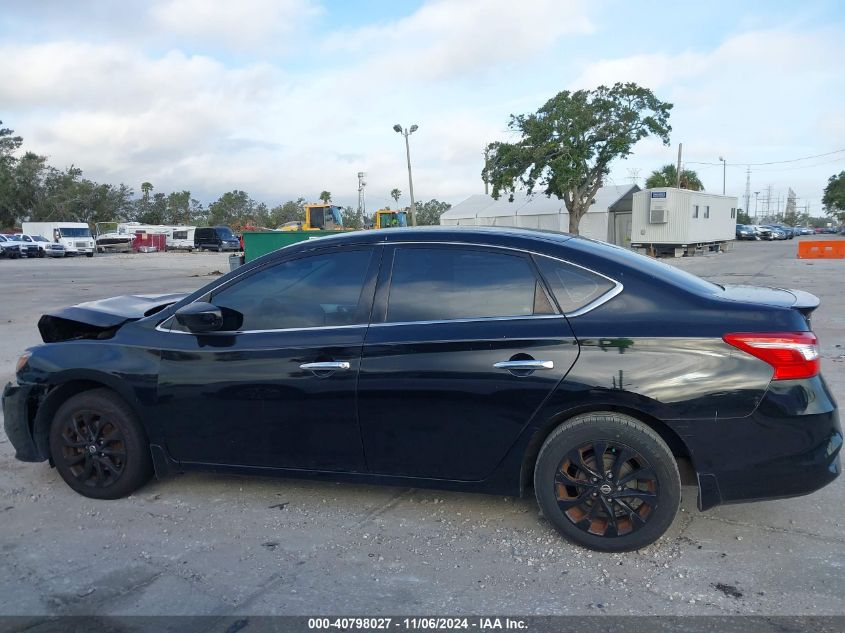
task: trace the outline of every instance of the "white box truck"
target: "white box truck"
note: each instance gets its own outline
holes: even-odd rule
[[[84,222],[22,222],[22,233],[29,235],[39,235],[52,242],[61,243],[65,248],[66,255],[84,254],[89,257],[93,257],[95,252],[95,242],[88,224]]]

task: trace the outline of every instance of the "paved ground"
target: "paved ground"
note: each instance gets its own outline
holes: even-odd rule
[[[685,488],[682,511],[667,535],[657,544],[634,554],[597,554],[569,545],[539,516],[534,500],[382,487],[194,474],[151,484],[124,501],[96,502],[74,494],[47,465],[15,462],[10,444],[0,430],[0,614],[394,614],[398,613],[639,614],[845,614],[845,576],[840,548],[845,546],[845,479],[807,498],[696,511],[694,488]],[[0,381],[10,379],[15,356],[38,340],[34,322],[44,309],[117,294],[192,290],[209,280],[208,273],[228,270],[225,254],[152,254],[106,256],[92,259],[0,261],[3,298],[0,304]],[[796,261],[794,241],[769,243],[739,243],[731,253],[671,262],[716,281],[800,287],[823,297],[813,324],[822,341],[824,373],[836,394],[845,394],[845,299],[842,295],[845,261]]]

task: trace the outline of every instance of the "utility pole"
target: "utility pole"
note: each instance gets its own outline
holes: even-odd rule
[[[484,151],[484,191],[485,195],[489,195],[489,180],[488,176],[489,162],[489,146],[485,146]]]
[[[358,215],[361,225],[363,226],[366,215],[364,192],[364,187],[367,185],[364,179],[366,175],[365,172],[358,172],[357,176],[358,178]]]
[[[755,210],[754,214],[755,222],[753,223],[757,224],[758,203],[758,197],[760,192],[756,191],[754,192],[755,196]]]
[[[678,152],[677,164],[676,171],[676,188],[680,188],[681,173],[682,167],[682,143],[679,143]]]
[[[750,203],[750,193],[751,195],[750,186],[751,188],[750,181],[750,166],[747,166],[746,178],[745,199],[745,211],[747,214],[749,209]]]
[[[418,125],[414,124],[403,130],[403,127],[399,123],[393,126],[394,131],[403,135],[405,139],[406,149],[407,165],[409,177],[410,211],[411,214],[412,226],[417,226],[416,209],[413,188],[412,174],[410,156],[409,142],[408,137],[418,129]]]
[[[722,195],[724,196],[726,192],[726,160],[723,156],[719,156],[719,161],[723,162],[723,191]]]

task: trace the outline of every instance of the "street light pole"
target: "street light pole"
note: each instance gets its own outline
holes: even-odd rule
[[[755,220],[755,225],[757,221],[758,196],[760,192],[759,191],[755,191],[755,212],[754,216]]]
[[[726,191],[725,183],[726,181],[726,159],[720,155],[719,160],[724,163],[723,164],[723,195],[725,195]]]
[[[399,123],[393,126],[394,131],[403,135],[405,139],[407,164],[409,179],[410,206],[411,222],[412,226],[417,226],[416,209],[413,188],[412,173],[410,157],[409,141],[408,137],[415,132],[419,128],[416,124],[404,129]]]

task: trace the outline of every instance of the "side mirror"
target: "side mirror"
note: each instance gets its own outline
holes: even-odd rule
[[[222,310],[218,307],[206,302],[195,302],[182,307],[176,311],[175,316],[177,321],[193,333],[202,333],[215,331],[219,331],[223,326],[223,317]]]

